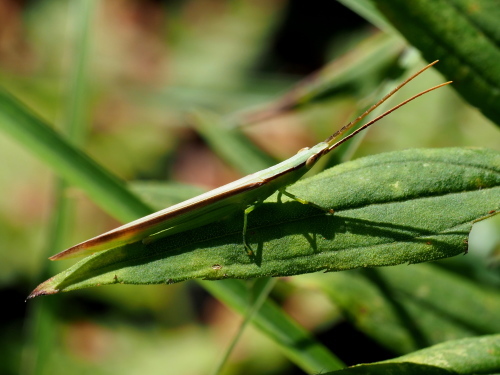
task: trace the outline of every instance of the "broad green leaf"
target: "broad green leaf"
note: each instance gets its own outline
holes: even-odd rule
[[[404,0],[373,0],[379,9],[387,18],[405,37],[410,43],[420,50],[425,58],[429,61],[440,59],[440,63],[435,67],[449,79],[454,81],[453,87],[470,103],[478,108],[491,120],[500,125],[500,67],[498,63],[500,59],[500,9],[497,2],[484,0],[435,0],[431,1],[423,0],[408,1]]]
[[[354,374],[382,374],[386,375],[397,374],[409,375],[434,374],[439,375],[460,374],[464,375],[471,374],[492,374],[500,372],[500,334],[488,336],[469,338],[442,343],[404,356],[386,361],[369,364],[360,365],[328,373],[333,375]]]
[[[421,264],[411,267],[404,265],[379,269],[361,270],[323,275],[305,275],[294,279],[294,283],[321,288],[343,312],[348,319],[360,330],[395,353],[403,354],[444,341],[483,334],[500,332],[500,323],[497,317],[500,306],[500,296],[496,290],[482,286],[431,264]]]
[[[278,203],[276,194],[252,212],[247,237],[255,252],[253,257],[247,256],[242,243],[242,213],[209,225],[165,238],[147,245],[136,243],[92,255],[43,283],[34,291],[34,295],[49,294],[92,286],[117,283],[145,284],[158,283],[172,283],[194,278],[217,279],[292,275],[323,270],[330,271],[421,262],[453,256],[467,251],[467,239],[473,222],[500,209],[500,153],[491,150],[451,148],[447,149],[421,149],[382,154],[346,163],[293,185],[288,191],[323,207],[335,208],[335,215],[329,215],[315,208],[283,199]]]

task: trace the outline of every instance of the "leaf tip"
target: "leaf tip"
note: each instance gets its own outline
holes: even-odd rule
[[[33,298],[44,295],[48,295],[55,294],[59,292],[59,290],[54,288],[50,285],[53,278],[50,278],[38,286],[30,293],[26,299],[26,301]]]

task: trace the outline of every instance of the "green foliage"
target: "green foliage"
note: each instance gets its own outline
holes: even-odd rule
[[[125,189],[125,184],[82,152],[72,146],[57,132],[43,121],[28,110],[19,102],[4,90],[0,90],[0,126],[2,130],[23,144],[38,157],[53,168],[68,181],[81,187],[92,199],[106,207],[110,207],[110,213],[129,220],[148,214],[149,210],[146,206]],[[126,206],[122,202],[127,202]]]
[[[495,2],[471,0],[439,0],[433,1],[419,0],[415,1],[395,0],[373,0],[384,15],[410,43],[420,50],[425,58],[431,60],[439,59],[443,62],[436,68],[448,78],[454,81],[454,88],[471,104],[477,107],[490,119],[500,126],[500,112],[498,104],[500,97],[500,69],[497,63],[500,58],[500,29],[497,21],[500,17],[500,9]]]
[[[329,373],[328,374],[407,374],[488,374],[496,373],[500,365],[500,335],[493,335],[476,338],[471,338],[447,342],[397,358],[382,362],[365,365],[361,365],[342,370]]]
[[[473,336],[495,333],[499,332],[499,322],[496,318],[500,305],[500,300],[496,288],[481,286],[452,272],[444,270],[435,264],[423,264],[417,267],[400,266],[375,269],[359,270],[323,275],[316,274],[300,276],[296,283],[314,288],[318,288],[346,313],[349,319],[357,328],[396,353],[403,354],[445,341]],[[469,304],[472,299],[475,303]]]
[[[336,271],[362,267],[370,267],[422,262],[453,256],[467,251],[468,235],[474,222],[500,209],[500,153],[486,150],[442,149],[438,150],[411,150],[373,156],[346,163],[298,183],[290,189],[293,194],[328,208],[334,208],[336,215],[329,215],[317,209],[289,201],[277,202],[276,194],[251,213],[248,231],[249,245],[254,247],[255,257],[248,257],[241,241],[243,223],[241,213],[219,222],[162,239],[147,245],[138,242],[90,256],[64,272],[51,278],[36,289],[35,294],[49,294],[92,286],[118,283],[135,284],[172,283],[194,278],[212,279],[286,276],[322,270]]]
[[[317,341],[309,333],[287,314],[285,314],[272,300],[266,301],[255,315],[252,322],[256,327],[273,340],[291,360],[307,372],[315,372],[322,368],[340,368],[344,367],[343,363]],[[241,314],[245,314],[251,306],[247,285],[243,282],[239,280],[221,280],[216,283],[207,281],[201,284],[214,295],[234,310]]]
[[[193,115],[193,125],[199,133],[216,152],[222,159],[226,160],[238,170],[245,175],[253,173],[272,166],[278,162],[272,158],[253,144],[242,132],[241,130],[235,127],[229,130],[221,120],[219,116],[204,112],[199,112]]]
[[[473,245],[467,255],[469,233],[484,223],[497,234],[499,216],[476,223],[500,210],[500,161],[498,131],[469,107],[474,106],[499,125],[499,8],[487,0],[341,1],[384,31],[375,33],[372,29],[359,31],[339,50],[331,51],[337,58],[304,81],[258,73],[251,69],[265,52],[283,15],[282,2],[235,2],[226,8],[208,9],[196,1],[167,6],[168,48],[155,18],[145,40],[129,14],[117,12],[105,2],[81,0],[68,23],[60,2],[40,2],[25,14],[27,40],[36,58],[14,74],[5,67],[5,50],[0,51],[0,130],[35,158],[26,158],[5,139],[0,138],[5,173],[0,175],[5,201],[1,205],[1,288],[37,275],[29,287],[53,275],[36,290],[46,294],[108,284],[169,284],[193,278],[214,297],[244,317],[252,308],[255,292],[243,278],[297,275],[277,284],[276,302],[268,299],[250,321],[268,340],[254,334],[226,373],[288,372],[286,358],[307,373],[382,373],[471,374],[500,372],[498,324],[500,275],[492,262],[496,244],[486,230],[474,240],[491,245],[482,255]],[[18,360],[23,374],[90,373],[164,373],[166,363],[178,374],[208,372],[219,349],[213,337],[226,336],[225,327],[196,324],[185,283],[143,289],[117,285],[32,300],[26,326],[31,334],[27,344],[8,320],[0,342],[2,374],[18,373]],[[192,128],[233,171],[211,184],[218,184],[261,169],[305,146],[313,146],[378,98],[393,84],[422,65],[415,51],[429,61],[442,60],[435,67],[454,84],[391,114],[354,155],[373,155],[327,169],[288,188],[291,193],[336,211],[332,216],[275,194],[250,214],[248,239],[256,254],[248,258],[242,245],[242,213],[144,246],[137,243],[90,256],[71,266],[39,261],[40,232],[48,233],[43,258],[111,226],[78,192],[80,191],[107,214],[124,223],[201,193],[207,189],[180,182],[134,181],[129,184],[117,176],[133,179],[174,177],[176,162],[194,154],[195,164],[177,163],[182,171],[201,164],[191,174],[204,174],[206,154],[191,144]],[[315,339],[314,334],[343,320],[398,358],[343,369],[342,357]],[[20,176],[44,172],[47,165],[71,187],[57,182],[52,229],[47,230],[46,218],[31,222],[31,215],[19,216],[12,208],[16,201],[21,210],[36,207],[42,199],[28,200],[22,189],[9,187]],[[88,316],[80,303],[87,300],[136,318],[120,323],[119,315]],[[116,37],[116,13],[124,20],[135,53],[123,55],[126,43]],[[430,74],[412,83],[411,93],[429,87],[436,78]],[[43,195],[44,179],[37,175],[26,181]],[[73,56],[69,73],[60,67],[62,56]],[[328,165],[355,153],[342,149]],[[332,340],[348,346],[350,337],[334,336]],[[63,119],[62,132],[55,130],[53,118]],[[308,299],[317,294],[329,308]],[[12,230],[23,235],[11,242]],[[450,94],[454,88],[466,101]],[[63,40],[73,44],[69,54]],[[418,149],[379,153],[409,147]],[[303,320],[305,329],[290,316]],[[27,53],[19,61],[31,61]]]

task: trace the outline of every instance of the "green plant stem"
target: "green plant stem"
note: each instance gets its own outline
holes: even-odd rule
[[[240,339],[246,327],[266,300],[279,278],[265,278],[263,279],[257,279],[261,281],[259,289],[254,282],[253,288],[257,294],[255,300],[250,302],[250,306],[243,319],[236,333],[233,337],[223,356],[212,374],[215,375],[219,375],[222,371],[236,345]]]
[[[87,121],[85,121],[88,71],[88,52],[90,48],[90,26],[97,0],[79,0],[70,3],[68,26],[75,21],[77,36],[70,50],[73,57],[73,64],[70,73],[69,84],[64,90],[66,100],[63,106],[64,114],[61,120],[61,132],[67,136],[73,144],[82,146],[86,137],[87,129]],[[26,340],[21,360],[20,375],[32,375],[46,373],[51,359],[51,354],[56,341],[57,324],[55,316],[59,308],[57,301],[39,301],[29,306],[25,328]],[[66,194],[68,185],[62,178],[56,177],[54,183],[53,199],[55,208],[48,229],[49,233],[44,253],[47,257],[56,249],[62,248],[69,229],[74,209],[72,200]],[[38,273],[36,279],[48,277],[55,270],[51,263],[44,262],[42,268]]]

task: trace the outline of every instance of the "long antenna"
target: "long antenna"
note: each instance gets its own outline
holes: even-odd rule
[[[404,86],[419,75],[432,66],[440,60],[436,60],[423,68],[408,78],[391,91],[375,104],[371,106],[368,110],[341,128],[323,142],[330,144],[339,136],[343,134],[367,116],[374,110],[392,96]],[[442,86],[442,84],[431,89],[425,91],[411,98],[403,103],[396,108],[398,108],[403,105],[421,95],[427,92]],[[381,118],[393,111],[392,110],[380,117]],[[348,140],[351,136],[344,138],[344,139]],[[329,151],[334,147],[329,147],[328,150]],[[364,125],[361,129],[367,128]],[[370,125],[374,123],[372,121]],[[444,84],[451,83],[448,82]]]
[[[351,138],[363,130],[372,125],[381,119],[397,109],[422,95],[446,85],[452,83],[452,80],[447,82],[443,83],[430,88],[419,93],[407,99],[401,103],[388,110],[374,119],[365,124],[353,132],[327,148],[325,154]]]

